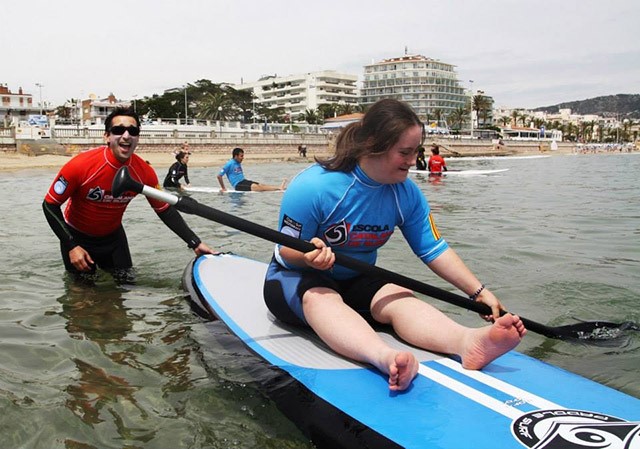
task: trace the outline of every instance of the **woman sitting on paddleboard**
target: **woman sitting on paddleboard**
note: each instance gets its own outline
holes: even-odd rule
[[[408,179],[409,168],[415,164],[417,151],[423,140],[423,126],[416,114],[405,103],[385,98],[374,104],[360,121],[347,126],[338,137],[334,156],[311,166],[296,176],[283,196],[279,220],[281,232],[312,242],[317,249],[306,254],[278,245],[266,276],[264,291],[266,304],[275,316],[284,322],[310,326],[327,345],[343,356],[372,365],[388,375],[389,389],[403,390],[409,387],[418,370],[418,362],[412,353],[400,351],[387,345],[372,328],[368,320],[391,325],[399,336],[411,344],[431,351],[459,355],[465,368],[480,369],[518,344],[526,331],[519,317],[509,314],[500,317],[501,303],[471,272],[441,236],[435,226],[428,202],[414,182]],[[430,305],[414,296],[410,290],[334,264],[336,253],[343,253],[371,264],[376,263],[377,249],[387,242],[398,225],[414,253],[435,273],[476,300],[490,306],[492,325],[479,328],[468,328],[458,324]]]

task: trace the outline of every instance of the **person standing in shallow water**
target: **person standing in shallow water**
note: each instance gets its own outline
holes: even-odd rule
[[[176,161],[169,169],[163,183],[163,187],[168,188],[175,188],[181,190],[190,185],[188,174],[188,163],[190,155],[190,152],[179,151],[175,156]],[[184,187],[179,181],[183,176],[186,183]]]
[[[422,145],[418,148],[418,152],[416,160],[416,169],[418,170],[425,171],[427,170],[427,166],[425,153],[425,149]]]
[[[447,171],[448,169],[445,162],[444,157],[440,156],[439,147],[436,143],[431,146],[431,151],[432,155],[429,158],[428,163],[428,167],[430,174],[441,175],[443,171]]]
[[[122,224],[122,217],[130,202],[137,194],[133,192],[126,192],[119,198],[114,198],[111,192],[112,183],[118,169],[127,166],[133,179],[146,185],[158,186],[158,178],[152,167],[135,153],[139,141],[140,121],[138,116],[133,110],[117,108],[106,118],[104,138],[106,145],[78,154],[62,167],[50,187],[43,202],[44,214],[51,228],[60,241],[61,254],[66,270],[80,280],[90,280],[86,275],[91,275],[99,268],[106,270],[120,283],[133,283],[134,276],[127,237]],[[146,198],[160,219],[198,255],[214,252],[192,231],[174,207],[162,201]],[[65,202],[66,207],[63,215],[62,206]]]
[[[520,318],[508,313],[500,317],[503,306],[493,293],[480,282],[438,232],[427,200],[413,181],[408,178],[409,169],[415,164],[417,152],[424,139],[422,123],[409,106],[396,100],[384,99],[374,104],[360,121],[347,126],[338,137],[334,156],[309,167],[295,177],[284,194],[279,219],[280,232],[312,242],[316,249],[305,254],[278,244],[265,278],[264,295],[266,305],[277,318],[288,323],[310,327],[334,351],[356,361],[370,364],[387,375],[389,390],[407,390],[417,373],[419,363],[412,353],[394,349],[382,340],[370,325],[370,321],[391,325],[399,336],[410,344],[427,350],[460,356],[463,368],[480,369],[518,344],[527,332]],[[455,322],[435,308],[415,296],[412,291],[377,278],[335,265],[335,253],[342,253],[371,264],[375,263],[378,249],[388,241],[398,225],[413,251],[434,273],[469,295],[470,299],[487,304],[493,313],[483,318],[494,323],[485,327],[469,328]]]

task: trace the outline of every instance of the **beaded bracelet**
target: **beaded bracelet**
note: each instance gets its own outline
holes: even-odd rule
[[[482,284],[480,288],[473,293],[474,294],[469,295],[469,299],[472,301],[476,301],[476,300],[481,293],[485,288],[485,284]]]

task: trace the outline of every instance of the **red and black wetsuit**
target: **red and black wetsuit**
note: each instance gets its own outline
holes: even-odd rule
[[[158,186],[158,178],[152,167],[135,153],[125,164],[118,161],[106,145],[79,154],[62,167],[48,191],[43,204],[45,215],[52,229],[61,241],[61,252],[67,270],[77,272],[69,260],[69,251],[80,244],[89,253],[98,266],[110,271],[131,268],[132,264],[125,232],[122,226],[122,217],[129,203],[137,194],[133,192],[126,192],[120,197],[114,198],[111,192],[112,183],[118,169],[124,165],[128,166],[132,178],[146,185]],[[147,198],[148,202],[164,222],[193,248],[197,247],[200,241],[184,222],[177,211],[168,204],[152,198]],[[67,202],[63,217],[61,206]]]

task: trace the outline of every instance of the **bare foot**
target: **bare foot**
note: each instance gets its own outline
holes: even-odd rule
[[[510,314],[506,314],[495,321],[492,325],[472,330],[471,331],[467,340],[465,352],[461,354],[463,368],[476,370],[482,368],[500,356],[517,346],[526,332],[524,325],[518,316]]]
[[[286,181],[288,180],[284,179],[283,180],[280,186],[280,190],[285,190],[286,188]]]
[[[389,389],[395,391],[401,391],[407,389],[418,372],[418,361],[412,353],[408,352],[396,352],[389,366],[388,372],[389,376]]]

